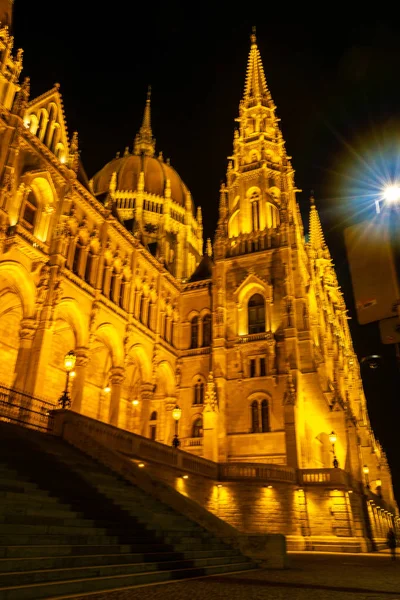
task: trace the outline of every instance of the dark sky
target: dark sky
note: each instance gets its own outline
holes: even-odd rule
[[[223,17],[217,17],[201,3],[150,3],[122,2],[105,4],[105,12],[98,3],[70,2],[63,4],[43,0],[39,3],[16,0],[14,30],[17,46],[25,48],[23,75],[31,77],[31,96],[39,95],[60,81],[69,132],[79,131],[82,160],[90,177],[127,145],[131,147],[140,124],[148,85],[152,84],[152,125],[158,148],[176,169],[191,191],[195,203],[202,205],[205,235],[212,237],[216,224],[220,182],[225,178],[227,156],[231,154],[234,126],[244,85],[251,27],[255,24],[269,89],[276,104],[287,149],[296,172],[296,184],[302,191],[298,198],[307,228],[310,190],[314,190],[321,219],[351,317],[350,325],[358,359],[374,352],[384,358],[376,371],[363,366],[362,371],[372,426],[390,459],[397,497],[400,501],[400,459],[397,446],[400,425],[399,390],[400,378],[393,347],[381,345],[377,324],[358,326],[343,242],[343,228],[360,208],[359,198],[371,183],[371,161],[377,178],[395,154],[400,155],[400,40],[397,22],[364,22],[339,16],[313,14],[299,21],[273,17],[268,3],[247,19],[229,19],[231,5],[217,4]],[[92,14],[87,5],[99,7]]]

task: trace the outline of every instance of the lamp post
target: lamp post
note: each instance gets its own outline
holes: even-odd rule
[[[363,468],[363,472],[365,476],[366,488],[369,489],[370,489],[369,478],[369,467],[366,465],[364,465]]]
[[[64,360],[64,367],[66,371],[66,382],[64,391],[59,399],[58,403],[62,409],[70,408],[71,404],[71,401],[69,393],[69,380],[72,372],[75,366],[76,361],[76,357],[75,353],[71,350],[65,355]]]
[[[172,416],[175,421],[175,432],[172,444],[177,449],[180,445],[180,441],[178,437],[178,423],[182,413],[182,409],[178,406],[180,405],[175,405],[175,406],[172,411]]]
[[[329,436],[329,439],[332,446],[333,460],[333,466],[334,468],[338,468],[339,464],[337,458],[335,454],[335,445],[337,438],[337,437],[334,431],[333,430]]]

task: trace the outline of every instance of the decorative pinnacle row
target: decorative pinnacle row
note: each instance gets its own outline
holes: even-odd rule
[[[313,192],[311,193],[310,202],[311,206],[310,213],[309,229],[310,235],[310,244],[311,248],[317,252],[321,250],[326,249],[326,244],[318,212],[316,208],[315,203]]]
[[[253,27],[253,31],[251,37],[251,47],[249,55],[244,94],[244,100],[245,102],[255,98],[260,100],[264,97],[270,101],[272,100],[266,81],[261,56],[256,42],[255,27]]]

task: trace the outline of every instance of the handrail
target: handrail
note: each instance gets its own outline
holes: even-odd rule
[[[0,383],[0,420],[4,422],[16,423],[26,427],[43,431],[51,431],[53,424],[53,411],[56,407],[55,403],[45,399],[33,396],[14,388],[9,387]]]

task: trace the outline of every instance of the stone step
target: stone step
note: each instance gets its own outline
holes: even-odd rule
[[[163,563],[181,560],[220,559],[226,562],[230,562],[233,558],[243,560],[235,550],[227,550],[218,552],[210,550],[196,550],[191,552],[165,552],[141,554],[127,553],[93,554],[85,554],[61,556],[40,556],[32,558],[0,558],[0,573],[6,573],[24,571],[39,571],[43,569],[68,569],[76,567],[109,565],[128,564],[151,562]]]
[[[140,573],[124,574],[113,576],[103,576],[91,578],[39,583],[34,584],[13,586],[0,588],[0,600],[35,600],[58,597],[69,594],[82,594],[95,591],[99,592],[123,587],[143,585],[153,583],[191,578],[254,569],[253,565],[248,562],[238,562],[240,563],[209,566],[201,568],[195,567],[183,569],[150,571]]]
[[[83,517],[82,513],[67,509],[67,506],[59,508],[57,506],[54,508],[50,508],[46,505],[41,505],[32,507],[30,503],[27,507],[25,503],[10,503],[5,504],[1,503],[0,506],[0,522],[7,518],[7,522],[13,522],[11,519],[18,516],[31,517],[36,518],[44,516],[63,520],[68,519],[82,519]]]
[[[4,573],[0,573],[0,588],[14,585],[17,579],[19,585],[25,585],[42,582],[62,581],[66,581],[70,579],[77,579],[97,577],[113,577],[123,575],[127,575],[144,572],[155,571],[159,569],[159,563],[147,561],[142,562],[119,564],[96,564],[89,566],[80,566],[76,567],[43,569],[30,571],[19,571]],[[196,567],[201,568],[216,565],[229,565],[245,562],[242,556],[236,556],[232,557],[203,558],[189,559],[181,559],[163,562],[162,570],[174,570],[191,568]]]
[[[243,560],[234,549],[224,551],[195,551],[182,553],[176,552],[152,553],[141,554],[137,553],[83,554],[79,555],[55,556],[40,556],[33,558],[0,558],[0,573],[5,573],[25,571],[35,571],[45,569],[62,569],[87,566],[93,566],[142,563],[147,562],[164,562],[162,563],[181,560],[219,559],[229,562],[232,558]]]
[[[99,544],[92,545],[86,544],[65,544],[65,542],[57,544],[16,545],[0,546],[0,558],[19,558],[51,556],[59,556],[104,554],[122,554],[126,553],[145,554],[166,553],[166,546],[163,544]]]

